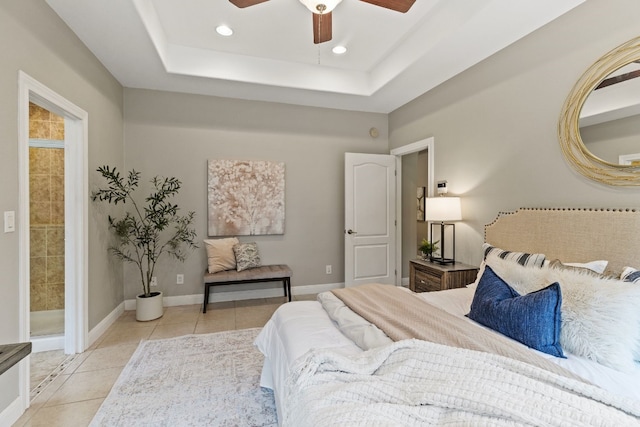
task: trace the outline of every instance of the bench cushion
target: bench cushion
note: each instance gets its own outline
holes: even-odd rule
[[[267,265],[245,270],[239,272],[235,270],[230,270],[213,273],[205,273],[204,278],[204,283],[220,283],[238,281],[262,279],[277,279],[292,276],[292,270],[286,265]]]

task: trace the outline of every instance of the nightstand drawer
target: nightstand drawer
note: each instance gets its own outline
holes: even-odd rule
[[[410,260],[410,278],[409,289],[415,292],[427,292],[444,290],[462,287],[474,281],[478,271],[477,267],[465,264],[458,263],[443,265],[424,260]]]
[[[430,274],[416,269],[415,274],[415,284],[416,292],[425,292],[438,291],[442,289],[441,277]]]

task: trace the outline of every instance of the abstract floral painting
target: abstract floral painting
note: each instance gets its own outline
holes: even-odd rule
[[[424,209],[425,205],[425,199],[426,187],[417,187],[417,220],[420,221],[425,221],[425,213]]]
[[[284,234],[285,210],[285,166],[283,162],[258,161],[208,160],[208,236],[219,236],[258,235]]]

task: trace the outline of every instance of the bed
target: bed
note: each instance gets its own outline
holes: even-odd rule
[[[278,308],[254,342],[265,358],[260,386],[273,389],[280,423],[286,426],[333,425],[640,425],[640,271],[640,243],[634,238],[640,228],[640,212],[633,209],[588,209],[524,208],[512,213],[502,213],[486,227],[482,266],[475,282],[462,289],[416,294],[404,288],[373,284],[318,294],[318,300],[288,303]]]

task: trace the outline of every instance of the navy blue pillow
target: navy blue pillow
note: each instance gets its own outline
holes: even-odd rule
[[[535,349],[554,356],[564,358],[563,352],[559,342],[562,298],[559,283],[554,283],[541,290],[521,296],[503,280],[487,265],[483,274],[477,286],[468,317],[477,322]]]

